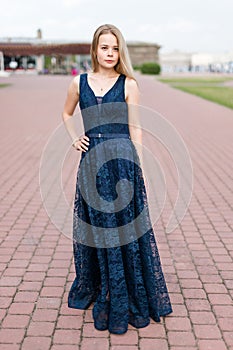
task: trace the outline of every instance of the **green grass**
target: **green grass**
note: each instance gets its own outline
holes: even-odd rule
[[[233,88],[229,87],[220,87],[214,86],[210,87],[206,86],[187,86],[187,87],[179,85],[175,85],[173,86],[185,92],[187,92],[203,98],[219,104],[230,108],[233,109]]]
[[[170,83],[196,83],[194,84],[200,83],[207,84],[212,83],[210,84],[217,83],[223,83],[226,81],[233,80],[233,78],[229,77],[216,77],[212,78],[196,77],[192,77],[190,78],[158,78],[159,81]]]
[[[158,80],[162,82],[167,83],[173,87],[181,90],[185,92],[193,94],[200,97],[211,101],[216,103],[227,107],[233,109],[233,87],[229,86],[224,86],[224,82],[228,81],[233,80],[233,78],[229,77],[222,77],[206,78],[195,77],[191,78],[159,78]]]
[[[8,84],[6,83],[4,84],[0,84],[0,88],[3,88],[11,85],[12,84]]]

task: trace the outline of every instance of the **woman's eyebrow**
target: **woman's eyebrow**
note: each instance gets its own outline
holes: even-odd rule
[[[99,44],[102,46],[110,46],[110,45],[103,43]],[[113,45],[113,47],[118,47],[118,45]]]

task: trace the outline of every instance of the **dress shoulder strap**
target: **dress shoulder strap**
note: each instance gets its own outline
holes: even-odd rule
[[[83,90],[85,87],[87,79],[87,73],[82,73],[80,74],[79,89],[79,93],[80,95],[83,91]]]

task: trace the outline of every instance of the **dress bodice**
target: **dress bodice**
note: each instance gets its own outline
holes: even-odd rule
[[[129,133],[128,122],[128,108],[125,99],[125,81],[126,75],[120,74],[117,80],[109,90],[100,99],[100,96],[96,96],[93,91],[88,82],[88,75],[86,73],[80,75],[80,83],[79,92],[80,98],[79,103],[82,114],[85,132],[104,133]]]

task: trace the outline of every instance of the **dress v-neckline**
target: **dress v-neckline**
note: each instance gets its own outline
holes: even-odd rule
[[[88,73],[86,73],[86,78],[87,84],[88,86],[95,98],[97,101],[97,97],[101,97],[103,99],[115,86],[119,80],[119,79],[122,74],[119,74],[118,78],[117,79],[109,90],[102,96],[98,95],[99,96],[95,95],[95,94],[89,83],[88,78]]]

